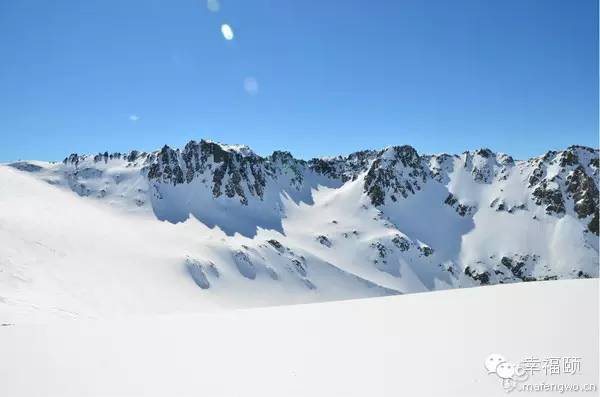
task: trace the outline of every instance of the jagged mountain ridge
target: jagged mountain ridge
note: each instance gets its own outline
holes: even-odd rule
[[[364,190],[376,207],[384,204],[387,191],[391,202],[417,192],[420,188],[419,182],[424,183],[430,178],[442,183],[447,180],[453,166],[443,166],[451,159],[461,159],[464,168],[470,171],[475,182],[488,184],[496,180],[506,180],[508,171],[516,165],[515,160],[507,154],[496,154],[488,149],[481,149],[474,152],[464,152],[462,156],[444,154],[419,156],[415,149],[409,146],[395,146],[379,151],[371,150],[356,152],[349,155],[323,159],[317,158],[307,161],[294,158],[289,152],[277,151],[266,157],[257,156],[245,145],[223,145],[202,139],[199,143],[191,140],[182,150],[173,149],[166,145],[159,151],[147,153],[134,150],[128,153],[99,154],[93,157],[95,162],[124,159],[130,164],[143,163],[142,171],[150,181],[175,185],[192,182],[196,178],[205,178],[207,172],[212,175],[210,188],[215,199],[221,196],[239,199],[240,204],[248,205],[248,195],[263,199],[267,181],[276,182],[282,175],[287,177],[284,184],[278,184],[281,189],[289,193],[289,188],[298,190],[302,187],[305,175],[310,173],[320,175],[332,180],[331,186],[357,179],[360,174],[366,172]],[[532,197],[537,205],[544,206],[549,214],[564,214],[566,210],[565,200],[574,199],[573,208],[579,218],[593,217],[587,227],[598,235],[598,149],[581,146],[572,146],[563,151],[549,151],[543,156],[519,162],[521,166],[532,170],[528,180],[528,188],[533,189]],[[73,154],[63,160],[63,164],[78,167],[80,161],[84,161],[90,157]],[[454,205],[458,199],[450,192],[446,204]],[[547,169],[558,164],[560,169],[553,173]]]
[[[204,140],[190,142],[179,150],[165,146],[156,152],[101,153],[93,156],[72,154],[59,163],[20,161],[10,166],[62,190],[70,190],[103,208],[115,208],[122,217],[137,216],[162,220],[177,227],[165,233],[176,240],[192,217],[210,229],[185,237],[197,241],[198,248],[169,248],[167,263],[177,263],[176,267],[186,269],[189,278],[204,290],[223,289],[223,275],[232,271],[246,289],[259,280],[269,287],[288,282],[317,295],[346,279],[344,288],[322,299],[377,295],[510,282],[598,276],[598,150],[576,145],[527,160],[514,160],[511,156],[482,149],[457,155],[422,155],[408,145],[356,152],[349,155],[305,161],[279,150],[263,158],[244,145],[229,145]]]

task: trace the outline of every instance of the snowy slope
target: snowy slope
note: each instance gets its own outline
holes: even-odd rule
[[[42,325],[19,325],[0,327],[0,383],[3,395],[14,397],[149,396],[278,396],[357,396],[468,397],[522,395],[517,391],[507,395],[495,373],[488,375],[483,362],[492,353],[501,354],[513,363],[527,358],[578,357],[582,368],[574,375],[546,375],[540,372],[531,377],[527,384],[599,384],[598,280],[570,280],[496,286],[319,304],[232,311],[209,314],[158,316],[112,320],[59,321]],[[546,391],[538,394],[552,396],[599,395],[595,393],[563,393]]]
[[[411,146],[399,146],[324,159],[300,160],[283,151],[263,158],[244,145],[225,145],[203,140],[190,142],[182,149],[163,148],[155,152],[103,153],[93,156],[72,154],[61,163],[22,161],[0,167],[0,320],[7,322],[37,321],[49,316],[101,317],[114,314],[186,312],[343,299],[522,281],[598,277],[598,150],[577,146],[521,162],[486,149],[455,155],[419,155]]]
[[[219,230],[211,230],[193,218],[182,224],[173,224],[138,214],[128,215],[93,200],[83,200],[69,192],[58,189],[8,167],[0,167],[0,242],[0,318],[2,322],[17,322],[23,318],[36,319],[52,314],[64,316],[97,316],[139,313],[166,313],[216,309],[222,307],[240,307],[292,303],[382,295],[394,293],[343,271],[305,252],[279,251],[265,240],[255,241],[239,236],[229,238]],[[202,273],[211,287],[203,290],[194,281]]]

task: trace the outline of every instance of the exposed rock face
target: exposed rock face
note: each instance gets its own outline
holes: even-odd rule
[[[527,274],[527,265],[526,263],[530,256],[526,255],[521,257],[516,258],[510,258],[505,256],[501,258],[501,264],[508,269],[513,276],[524,281],[535,281],[536,279],[530,275]],[[533,261],[538,260],[534,256]],[[505,274],[502,271],[501,274]]]
[[[156,160],[150,166],[148,170],[148,179],[154,179],[162,181],[160,182],[170,183],[174,185],[184,183],[183,172],[179,164],[179,150],[175,151],[166,145],[155,155]]]
[[[473,269],[469,266],[467,266],[464,271],[465,275],[480,283],[480,285],[486,285],[490,284],[490,273],[487,271],[478,271],[474,269]]]
[[[473,152],[464,152],[462,158],[463,166],[465,170],[470,172],[474,181],[481,184],[490,184],[499,179],[505,179],[508,171],[514,164],[512,157],[502,154],[497,154],[486,148],[482,148]]]
[[[314,159],[310,160],[307,164],[310,169],[317,173],[328,177],[332,179],[338,179],[344,182],[357,180],[358,176],[367,170],[371,162],[378,156],[378,152],[374,151],[366,150],[353,153],[345,157],[339,156],[332,158]]]
[[[565,205],[563,200],[563,196],[561,190],[557,187],[553,187],[544,179],[535,189],[532,194],[535,198],[535,202],[537,205],[544,206],[547,214],[563,214],[565,211]]]
[[[586,218],[594,215],[598,210],[599,203],[598,194],[598,150],[580,146],[572,146],[563,152],[549,151],[543,157],[529,160],[528,164],[532,165],[533,169],[529,177],[529,187],[533,189],[532,194],[535,204],[543,206],[548,214],[562,215],[571,210],[570,205],[579,218]],[[593,216],[588,225],[590,231],[594,232],[596,229]]]
[[[422,255],[426,257],[434,254],[434,250],[430,247],[425,245],[423,245],[419,247],[419,251],[423,254]]]
[[[333,245],[332,244],[328,237],[323,235],[320,235],[316,237],[316,239],[320,244],[329,248]]]
[[[407,251],[409,250],[412,244],[406,237],[397,234],[393,237],[392,241],[397,248],[402,252]]]
[[[600,233],[599,228],[599,220],[600,216],[598,211],[597,209],[592,219],[588,225],[588,230],[595,234],[597,237]]]
[[[578,157],[571,147],[570,150],[568,150],[562,153],[559,159],[560,159],[560,166],[562,167],[571,166],[575,166],[579,163]]]
[[[488,270],[480,270],[487,267],[483,262],[479,262],[472,265],[467,266],[464,273],[466,277],[472,280],[479,285],[492,284],[498,284],[520,282],[555,280],[564,277],[559,275],[551,265],[543,262],[539,256],[535,254],[518,254],[504,255],[498,260],[494,255],[490,258],[493,262],[493,266]],[[573,268],[569,278],[588,278],[589,274]]]
[[[414,194],[421,189],[422,184],[425,183],[430,172],[414,148],[407,146],[396,146],[381,151],[372,163],[365,177],[364,191],[370,198],[372,204],[378,206],[386,203],[387,196],[393,203],[401,198],[406,198],[410,194]]]
[[[458,214],[463,217],[469,215],[473,214],[476,207],[463,204],[459,202],[458,198],[451,193],[449,193],[444,203],[455,209]]]
[[[217,198],[224,194],[227,198],[238,198],[240,203],[246,205],[248,202],[247,193],[262,199],[266,180],[266,176],[270,170],[265,165],[266,161],[262,158],[252,155],[244,155],[238,152],[224,150],[222,146],[216,143],[203,140],[199,142],[192,141],[187,144],[182,152],[164,146],[162,150],[151,157],[150,164],[147,168],[148,179],[176,185],[191,182],[197,177],[203,177],[207,174],[212,174],[212,189],[213,197]]]
[[[378,241],[371,244],[371,249],[372,247],[376,251],[379,258],[385,263],[385,259],[388,253],[388,249],[385,246],[385,245]]]
[[[571,194],[574,202],[574,210],[581,219],[593,214],[598,207],[599,202],[598,189],[592,177],[587,175],[583,167],[579,165],[572,174],[567,177],[567,192]]]
[[[490,183],[492,179],[493,175],[493,164],[491,161],[493,154],[490,149],[481,149],[476,151],[472,157],[467,152],[467,159],[466,164],[471,166],[471,172],[475,181],[481,183]]]
[[[454,161],[460,158],[459,156],[453,156],[446,154],[439,154],[441,155],[423,156],[428,162],[428,165],[433,179],[440,183],[445,184],[449,181],[448,176],[454,169]]]

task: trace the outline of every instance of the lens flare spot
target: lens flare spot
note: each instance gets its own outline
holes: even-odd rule
[[[207,0],[207,7],[209,11],[214,12],[218,12],[220,8],[220,5],[218,0]]]
[[[244,80],[244,90],[250,95],[254,95],[258,94],[259,89],[259,85],[257,81],[254,77],[249,77]]]
[[[233,39],[234,38],[234,34],[232,29],[230,25],[226,24],[222,24],[221,29],[222,34],[225,39],[229,41]]]

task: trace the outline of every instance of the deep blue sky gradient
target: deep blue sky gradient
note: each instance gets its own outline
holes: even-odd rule
[[[598,2],[594,0],[400,0],[378,1],[350,0],[221,0],[219,12],[209,12],[205,0],[21,0],[0,2],[0,161],[23,159],[62,160],[69,152],[92,153],[101,151],[154,150],[165,144],[181,146],[191,139],[207,138],[228,143],[246,143],[262,155],[281,148],[303,158],[339,154],[397,144],[411,144],[421,152],[460,152],[485,146],[523,158],[575,144],[598,147]],[[244,78],[256,78],[260,90],[253,96],[244,90]],[[221,23],[230,23],[235,33],[234,41],[225,41],[220,31]]]

